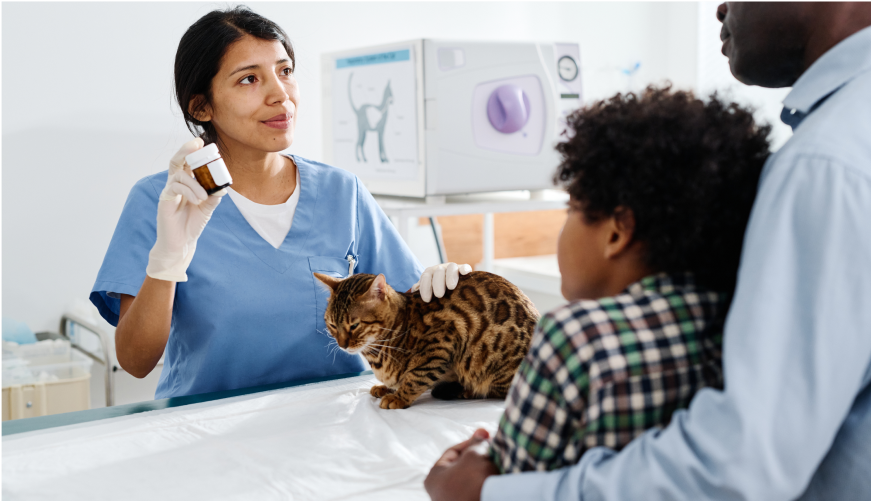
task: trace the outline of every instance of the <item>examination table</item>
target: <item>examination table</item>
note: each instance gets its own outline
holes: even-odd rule
[[[467,439],[478,426],[494,432],[504,407],[503,400],[439,401],[426,394],[407,410],[382,410],[368,391],[377,381],[369,371],[316,380],[161,400],[3,423],[2,466],[2,494],[4,500],[93,500],[97,499],[156,500],[428,500],[422,482],[432,465],[447,447]]]

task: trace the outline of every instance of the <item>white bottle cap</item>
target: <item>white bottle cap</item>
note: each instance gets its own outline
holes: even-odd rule
[[[185,157],[186,161],[191,169],[195,169],[203,165],[221,157],[216,144],[211,143]]]

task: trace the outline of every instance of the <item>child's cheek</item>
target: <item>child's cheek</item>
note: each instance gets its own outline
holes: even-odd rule
[[[579,214],[570,210],[558,239],[557,257],[561,278],[561,293],[569,301],[580,299],[578,296],[584,287],[584,270],[587,259],[584,252],[585,248],[583,236]]]

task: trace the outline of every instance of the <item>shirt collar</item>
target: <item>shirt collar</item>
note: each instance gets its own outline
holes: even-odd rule
[[[855,77],[871,69],[871,27],[866,27],[842,41],[819,58],[803,73],[795,83],[791,91],[783,101],[784,109],[781,115],[782,121],[794,129],[823,100]]]
[[[692,272],[686,272],[672,273],[661,272],[644,277],[640,280],[629,285],[623,292],[636,296],[640,296],[644,295],[645,291],[657,292],[664,294],[674,293],[675,291],[688,292],[696,289],[695,278]]]

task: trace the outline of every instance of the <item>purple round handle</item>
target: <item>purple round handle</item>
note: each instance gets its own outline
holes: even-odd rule
[[[529,118],[529,100],[522,88],[513,84],[507,84],[499,87],[492,92],[488,100],[487,111],[489,121],[494,128],[503,133],[512,133],[521,129],[527,122]]]

